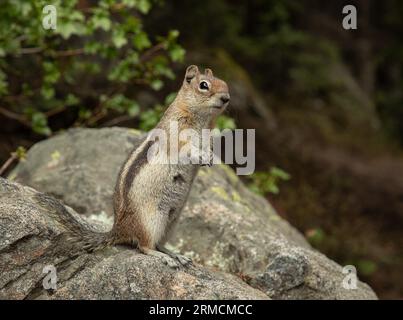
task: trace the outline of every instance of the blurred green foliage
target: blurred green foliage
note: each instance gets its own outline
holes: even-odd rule
[[[16,149],[16,151],[12,153],[12,156],[15,156],[18,160],[22,160],[22,161],[26,159],[26,154],[27,150],[24,147],[20,146]]]
[[[227,129],[232,130],[236,129],[236,124],[234,119],[228,116],[224,115],[221,115],[217,118],[216,123],[216,128],[219,128],[217,129],[222,130]]]
[[[317,248],[318,247],[322,244],[325,239],[325,233],[323,229],[321,228],[312,228],[314,229],[310,229],[305,232],[305,235],[310,244]]]
[[[155,126],[159,121],[163,113],[163,108],[160,104],[154,107],[154,108],[143,111],[140,115],[140,121],[139,128],[144,131],[148,131],[155,127]]]
[[[375,272],[377,271],[377,265],[374,261],[365,259],[360,259],[354,264],[357,266],[358,270],[359,273],[365,276],[369,276]]]
[[[289,174],[283,170],[277,167],[272,167],[267,171],[257,171],[248,177],[251,181],[248,186],[253,191],[261,195],[265,195],[269,193],[275,194],[279,194],[279,181],[286,181],[291,178]]]
[[[3,114],[28,126],[37,133],[44,135],[51,135],[52,117],[58,114],[66,114],[66,120],[62,126],[77,125],[95,125],[111,113],[126,114],[132,117],[139,115],[140,107],[135,98],[136,88],[159,90],[164,86],[164,81],[174,79],[171,63],[183,61],[185,50],[177,43],[178,31],[166,29],[163,36],[154,36],[145,31],[142,20],[149,12],[156,1],[148,0],[100,0],[94,6],[78,8],[78,0],[56,0],[51,2],[57,9],[57,30],[45,30],[41,23],[45,15],[41,10],[49,3],[45,0],[33,0],[25,1],[3,0],[0,9],[0,107]],[[143,121],[149,121],[146,114]]]

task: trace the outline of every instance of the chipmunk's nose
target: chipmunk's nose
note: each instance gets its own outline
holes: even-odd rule
[[[220,98],[223,103],[224,104],[228,102],[229,102],[230,98],[230,95],[227,93],[223,93],[225,94],[222,94]]]

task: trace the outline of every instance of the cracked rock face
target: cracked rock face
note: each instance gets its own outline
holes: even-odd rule
[[[54,207],[49,207],[41,202],[43,195],[32,189],[0,178],[0,299],[268,299],[267,295],[249,286],[233,275],[212,271],[199,265],[193,265],[189,268],[171,269],[158,258],[144,255],[131,248],[123,247],[113,247],[91,254],[74,252],[62,238],[66,231],[53,215],[63,213],[54,211]],[[79,215],[71,211],[78,221],[87,224]],[[51,280],[54,275],[54,287]]]
[[[265,199],[249,191],[238,178],[231,169],[223,165],[217,165],[210,168],[202,168],[194,184],[188,201],[177,228],[169,244],[170,249],[183,253],[198,263],[225,272],[226,277],[231,273],[237,275],[247,283],[272,298],[279,299],[375,299],[376,296],[369,286],[359,281],[356,289],[345,289],[342,285],[346,275],[342,271],[342,267],[310,247],[302,235],[279,216]],[[139,145],[145,135],[135,130],[119,128],[106,128],[104,129],[74,129],[37,144],[28,152],[27,160],[19,164],[15,171],[10,175],[10,179],[44,192],[52,194],[102,228],[106,229],[113,223],[112,195],[118,171],[131,149]],[[183,291],[182,296],[159,293],[160,298],[180,298],[203,297],[203,292],[187,295],[188,291],[178,284],[177,290]],[[96,294],[88,288],[78,290],[82,298],[88,292],[88,298],[99,297],[103,294],[108,297],[106,290]],[[78,274],[96,277],[97,272],[84,266]],[[129,251],[123,253],[115,248],[110,251],[116,253],[116,259],[129,255]],[[107,272],[113,272],[113,263],[106,259],[103,263],[108,263]],[[133,298],[141,298],[144,291],[140,289],[141,293],[131,293]],[[137,254],[130,252],[130,259],[140,259]],[[113,288],[113,280],[101,279],[110,282],[105,287]],[[143,257],[151,266],[153,258]],[[129,270],[135,270],[135,265],[129,268],[129,261],[126,265]],[[192,286],[189,278],[186,289]],[[91,255],[87,258],[91,260],[96,258]],[[55,297],[62,293],[57,290]]]

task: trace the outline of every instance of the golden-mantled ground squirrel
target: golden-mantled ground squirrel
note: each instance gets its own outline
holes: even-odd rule
[[[65,221],[71,232],[69,238],[85,250],[92,251],[111,245],[120,244],[135,245],[142,253],[159,257],[172,268],[188,264],[190,259],[167,250],[164,246],[178,219],[186,201],[194,179],[201,164],[167,163],[169,164],[151,163],[148,159],[148,152],[154,142],[149,135],[139,147],[132,152],[122,167],[118,177],[114,194],[114,210],[115,218],[112,230],[107,233],[100,233],[88,230],[71,222],[68,213],[65,213]],[[183,83],[175,99],[167,109],[156,128],[165,131],[169,139],[169,126],[172,121],[177,121],[180,130],[187,129],[192,129],[198,132],[212,127],[215,119],[228,105],[230,98],[227,83],[215,77],[210,69],[206,69],[204,73],[200,73],[197,66],[192,65],[187,68]]]

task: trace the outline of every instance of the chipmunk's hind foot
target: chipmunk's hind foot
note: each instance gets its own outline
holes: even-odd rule
[[[175,253],[162,246],[158,245],[157,244],[156,248],[158,251],[163,253],[178,261],[181,265],[185,266],[189,266],[192,262],[193,261],[189,258],[185,256],[178,254]]]
[[[170,268],[177,269],[180,267],[180,263],[178,263],[177,259],[175,259],[169,255],[165,253],[147,248],[143,247],[138,247],[141,253],[148,255],[157,257],[163,261],[164,263],[165,264],[169,266]]]

